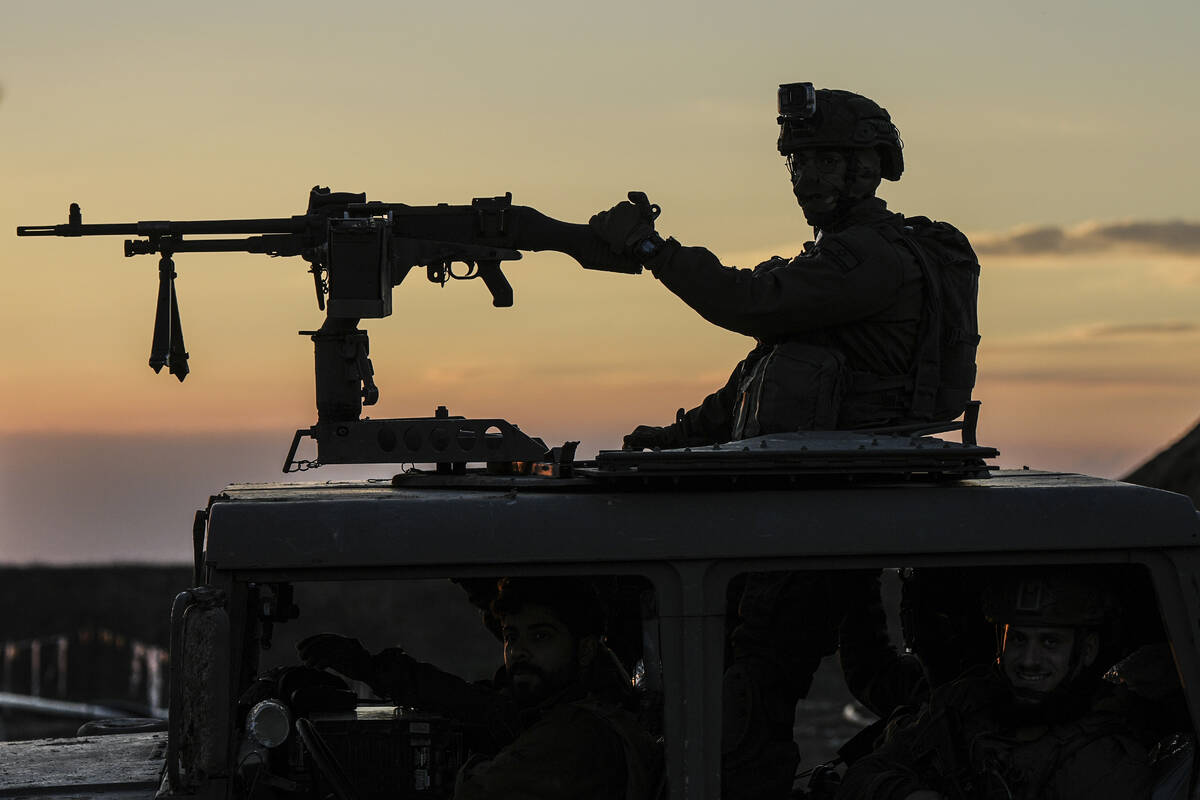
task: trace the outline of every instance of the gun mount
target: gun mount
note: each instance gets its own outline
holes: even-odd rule
[[[189,371],[174,281],[176,253],[241,252],[302,258],[310,264],[318,306],[327,316],[319,330],[300,332],[314,341],[317,424],[297,431],[283,468],[285,473],[332,463],[436,463],[440,471],[458,470],[473,462],[524,462],[540,460],[549,450],[504,420],[451,417],[442,407],[434,418],[361,419],[362,407],[376,404],[380,393],[374,381],[367,332],[358,328],[360,320],[385,318],[392,314],[392,292],[416,266],[425,268],[428,280],[444,286],[449,280],[481,279],[497,307],[513,306],[513,292],[500,264],[522,258],[521,250],[555,250],[569,254],[585,268],[638,274],[641,264],[616,257],[584,225],[559,222],[529,207],[513,206],[511,195],[475,199],[468,205],[415,206],[367,200],[363,193],[334,193],[323,187],[312,187],[306,214],[283,218],[84,224],[79,204],[70,204],[67,224],[17,227],[17,236],[129,236],[124,245],[124,256],[159,254],[159,288],[149,365],[158,373],[164,366],[182,382]],[[306,436],[316,440],[319,457],[314,461],[295,461],[298,444]]]

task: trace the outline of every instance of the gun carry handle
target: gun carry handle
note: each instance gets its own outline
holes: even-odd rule
[[[491,294],[494,307],[513,307],[513,289],[501,269],[499,260],[489,261],[480,260],[477,265],[477,275],[484,283]]]
[[[584,268],[630,274],[642,273],[642,265],[627,257],[613,253],[606,243],[593,234],[588,225],[563,222],[545,215],[530,207],[518,207],[520,214],[520,226],[516,244],[517,249],[538,251],[551,250],[562,252],[572,257]]]

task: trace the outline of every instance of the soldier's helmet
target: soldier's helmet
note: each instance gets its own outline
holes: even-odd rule
[[[898,181],[903,171],[902,140],[886,109],[866,97],[844,90],[815,89],[811,83],[780,84],[778,94],[779,152],[785,156],[800,149],[823,147],[876,149],[880,153],[882,178]]]
[[[1028,573],[996,581],[984,589],[982,604],[985,615],[992,623],[1034,627],[1067,627],[1100,628],[1112,622],[1117,610],[1114,598],[1093,575],[1063,570],[1039,573]]]

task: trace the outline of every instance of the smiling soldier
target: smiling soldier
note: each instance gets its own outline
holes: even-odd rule
[[[1062,569],[1024,575],[1018,580],[999,581],[985,592],[985,610],[1002,638],[996,665],[985,673],[971,673],[939,689],[914,718],[893,720],[886,742],[873,754],[855,763],[847,772],[838,797],[877,800],[937,800],[941,798],[1027,798],[1107,800],[1148,797],[1154,781],[1147,750],[1138,736],[1130,699],[1121,689],[1103,680],[1097,660],[1114,617],[1114,605],[1095,575]]]

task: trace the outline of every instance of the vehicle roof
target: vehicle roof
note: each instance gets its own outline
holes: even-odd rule
[[[1077,474],[1021,470],[995,472],[991,477],[944,483],[893,482],[864,484],[847,481],[798,484],[790,488],[727,487],[631,489],[582,479],[447,477],[428,486],[369,482],[232,485],[213,499],[206,543],[206,562],[217,569],[371,567],[398,565],[618,562],[704,559],[1104,550],[1200,546],[1200,517],[1188,498],[1173,493]]]

